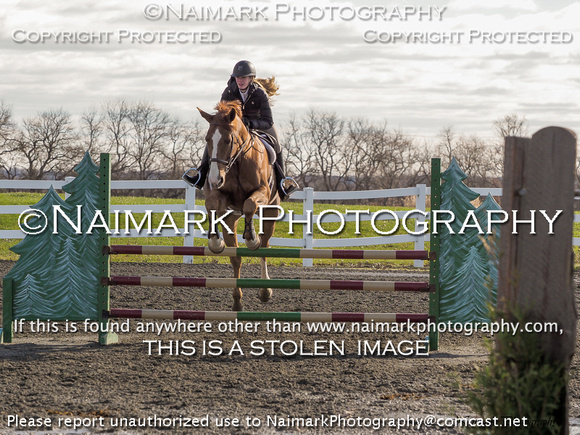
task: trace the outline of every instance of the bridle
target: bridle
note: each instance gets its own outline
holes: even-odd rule
[[[234,143],[239,145],[236,153],[234,156],[230,156],[229,160],[225,160],[216,158],[210,158],[209,162],[214,162],[222,164],[226,166],[224,170],[226,174],[231,168],[244,151],[244,149],[251,139],[251,135],[248,131],[248,136],[246,140],[240,145],[240,141],[235,139],[239,139],[240,136],[237,134],[231,134],[234,138],[233,142]],[[216,123],[212,123],[209,125],[221,125]],[[218,146],[215,143],[214,146]],[[232,149],[233,145],[232,143]]]

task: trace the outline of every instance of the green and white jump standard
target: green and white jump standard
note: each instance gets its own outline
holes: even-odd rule
[[[117,334],[110,332],[107,324],[111,318],[214,320],[220,321],[239,320],[272,320],[301,322],[437,322],[439,309],[439,238],[431,236],[431,251],[308,249],[261,248],[253,251],[246,248],[226,248],[218,255],[204,247],[111,245],[109,233],[100,228],[93,235],[59,234],[34,238],[27,236],[15,251],[21,255],[16,265],[4,280],[2,338],[7,344],[13,340],[13,322],[20,320],[82,321],[91,320],[101,324],[99,338],[100,344],[110,344],[118,341]],[[110,308],[110,290],[113,285],[215,287],[273,288],[364,291],[406,291],[429,292],[429,314],[398,313],[242,312],[124,309]],[[110,276],[110,257],[117,254],[298,258],[380,260],[428,260],[430,264],[430,282],[396,282],[294,279],[247,279]],[[83,210],[95,210],[95,205],[110,229],[110,159],[108,154],[101,154],[100,168],[94,164],[87,153],[77,169],[78,177],[63,189],[71,195],[64,201],[53,191],[34,207],[45,208],[47,215],[54,202],[69,211],[73,218],[76,208],[84,204]],[[438,209],[440,202],[440,171],[432,170],[432,209]],[[436,330],[429,333],[430,350],[438,350],[438,335]],[[43,258],[54,259],[48,264]],[[88,223],[94,218],[88,215]]]

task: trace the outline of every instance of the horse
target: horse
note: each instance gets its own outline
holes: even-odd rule
[[[210,161],[210,168],[204,188],[205,204],[209,216],[215,214],[216,221],[221,218],[232,233],[224,229],[222,239],[218,231],[214,231],[210,228],[208,246],[213,253],[221,253],[225,247],[237,247],[237,224],[242,215],[246,218],[243,237],[248,248],[254,251],[260,247],[269,247],[269,241],[275,230],[275,219],[263,219],[263,235],[256,234],[253,222],[253,217],[261,206],[279,206],[280,200],[275,184],[273,169],[269,161],[268,153],[261,140],[249,132],[242,120],[242,108],[238,101],[220,101],[215,108],[216,113],[212,115],[205,112],[198,107],[200,114],[210,124],[205,138]],[[233,288],[233,311],[242,311],[242,292],[240,288]],[[241,257],[230,257],[234,273],[234,278],[240,278],[241,270]],[[272,295],[272,288],[261,288],[258,293],[259,300],[266,303]],[[264,217],[275,218],[278,214],[278,207],[265,207],[262,213]],[[261,279],[269,279],[266,258],[261,258]]]

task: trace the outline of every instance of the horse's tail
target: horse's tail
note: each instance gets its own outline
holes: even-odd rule
[[[274,76],[263,79],[264,78],[257,78],[253,80],[267,93],[269,98],[279,94],[278,89],[279,91],[279,86],[276,82],[276,80]]]

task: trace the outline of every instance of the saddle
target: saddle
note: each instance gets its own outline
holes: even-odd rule
[[[279,191],[280,200],[287,200],[290,195],[299,187],[298,183],[291,177],[285,177],[283,168],[278,160],[278,156],[274,147],[276,142],[276,138],[266,132],[259,130],[251,130],[250,132],[254,137],[259,139],[263,144],[267,152],[270,165],[272,165],[274,170],[269,181],[270,189]]]
[[[274,148],[273,144],[276,143],[276,139],[271,135],[263,131],[259,130],[251,130],[250,132],[253,136],[258,138],[263,144],[267,152],[269,163],[273,166],[276,161],[276,152]]]

